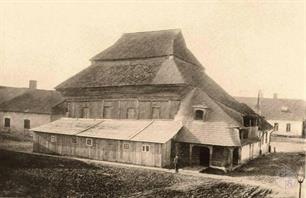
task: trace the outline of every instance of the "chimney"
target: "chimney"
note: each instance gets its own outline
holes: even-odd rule
[[[278,99],[278,94],[276,93],[273,94],[273,99]]]
[[[32,89],[37,89],[37,81],[35,80],[30,80],[29,83],[29,88]]]
[[[262,104],[261,106],[263,95],[262,90],[259,90],[258,93],[258,95],[256,107],[256,113],[260,115],[261,115],[261,108]]]

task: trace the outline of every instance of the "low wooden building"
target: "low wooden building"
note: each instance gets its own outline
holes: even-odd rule
[[[240,103],[228,94],[205,73],[205,69],[188,49],[180,30],[164,30],[159,31],[132,33],[125,34],[113,45],[91,59],[91,66],[57,86],[56,90],[62,93],[67,103],[68,113],[67,118],[33,129],[35,133],[34,151],[40,152],[83,157],[102,160],[161,167],[170,166],[175,154],[179,155],[182,166],[208,166],[231,170],[231,168],[268,151],[271,125],[246,105]],[[85,127],[81,123],[92,123]],[[74,131],[75,126],[78,130]]]
[[[167,121],[145,120],[141,121],[125,120],[110,120],[94,119],[96,120],[63,118],[48,125],[42,126],[35,129],[36,132],[34,138],[34,152],[38,152],[63,155],[74,156],[99,160],[128,163],[141,165],[161,167],[170,166],[170,160],[173,156],[173,150],[171,150],[173,144],[173,140],[182,127],[181,122],[175,121]]]

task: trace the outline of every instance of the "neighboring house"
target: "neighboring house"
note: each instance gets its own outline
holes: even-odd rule
[[[306,137],[306,102],[302,100],[294,99],[279,99],[275,93],[273,98],[263,98],[260,93],[258,98],[254,97],[236,97],[237,100],[248,105],[255,111],[262,115],[273,127],[274,133],[273,131],[272,135],[286,136],[295,137]]]
[[[163,167],[171,166],[175,154],[180,155],[180,164],[186,166],[210,166],[229,170],[233,167],[267,152],[269,148],[271,126],[266,121],[247,106],[238,102],[228,94],[205,73],[204,68],[187,48],[181,30],[165,30],[160,31],[133,33],[124,34],[116,43],[91,59],[92,65],[59,85],[55,89],[62,93],[66,100],[68,109],[68,118],[61,119],[34,129],[34,151],[38,152],[82,157],[94,159],[150,166]]]
[[[63,107],[52,115],[52,107],[61,103],[63,103],[64,99],[59,92],[54,91],[50,90],[44,90],[36,89],[36,87],[31,87],[29,88],[21,88],[23,93],[17,94],[9,99],[5,101],[0,104],[0,131],[9,132],[27,132],[30,128],[35,127],[48,123],[65,115],[66,109]],[[3,99],[7,93],[11,93],[11,91],[0,93]],[[19,88],[4,88],[10,90],[19,90]]]

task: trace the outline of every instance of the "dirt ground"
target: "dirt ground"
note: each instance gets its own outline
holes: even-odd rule
[[[273,153],[253,160],[225,176],[195,173],[191,175],[187,175],[183,173],[175,174],[167,172],[138,168],[133,168],[122,166],[114,166],[96,163],[87,163],[83,160],[60,158],[56,156],[49,156],[33,155],[31,138],[25,139],[21,137],[8,134],[0,134],[0,197],[6,196],[55,197],[143,197],[261,197],[296,197],[297,193],[297,183],[295,177],[296,170],[305,159],[305,155],[301,152],[281,153]],[[20,151],[27,153],[15,152]]]
[[[130,168],[126,167],[115,167],[93,164],[89,164],[78,160],[47,156],[43,156],[4,150],[0,150],[0,197],[22,197],[26,196],[35,197],[129,197],[220,197],[265,197],[271,194],[271,190],[262,188],[255,186],[243,185],[229,182],[225,182],[210,178],[205,179],[197,177],[151,170]]]

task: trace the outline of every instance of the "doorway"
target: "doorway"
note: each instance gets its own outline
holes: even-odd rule
[[[209,148],[203,147],[202,147],[199,149],[199,153],[200,165],[205,166],[209,166],[210,162],[209,164],[210,160],[210,152]]]
[[[233,151],[233,165],[238,165],[239,163],[239,148],[235,148]]]

